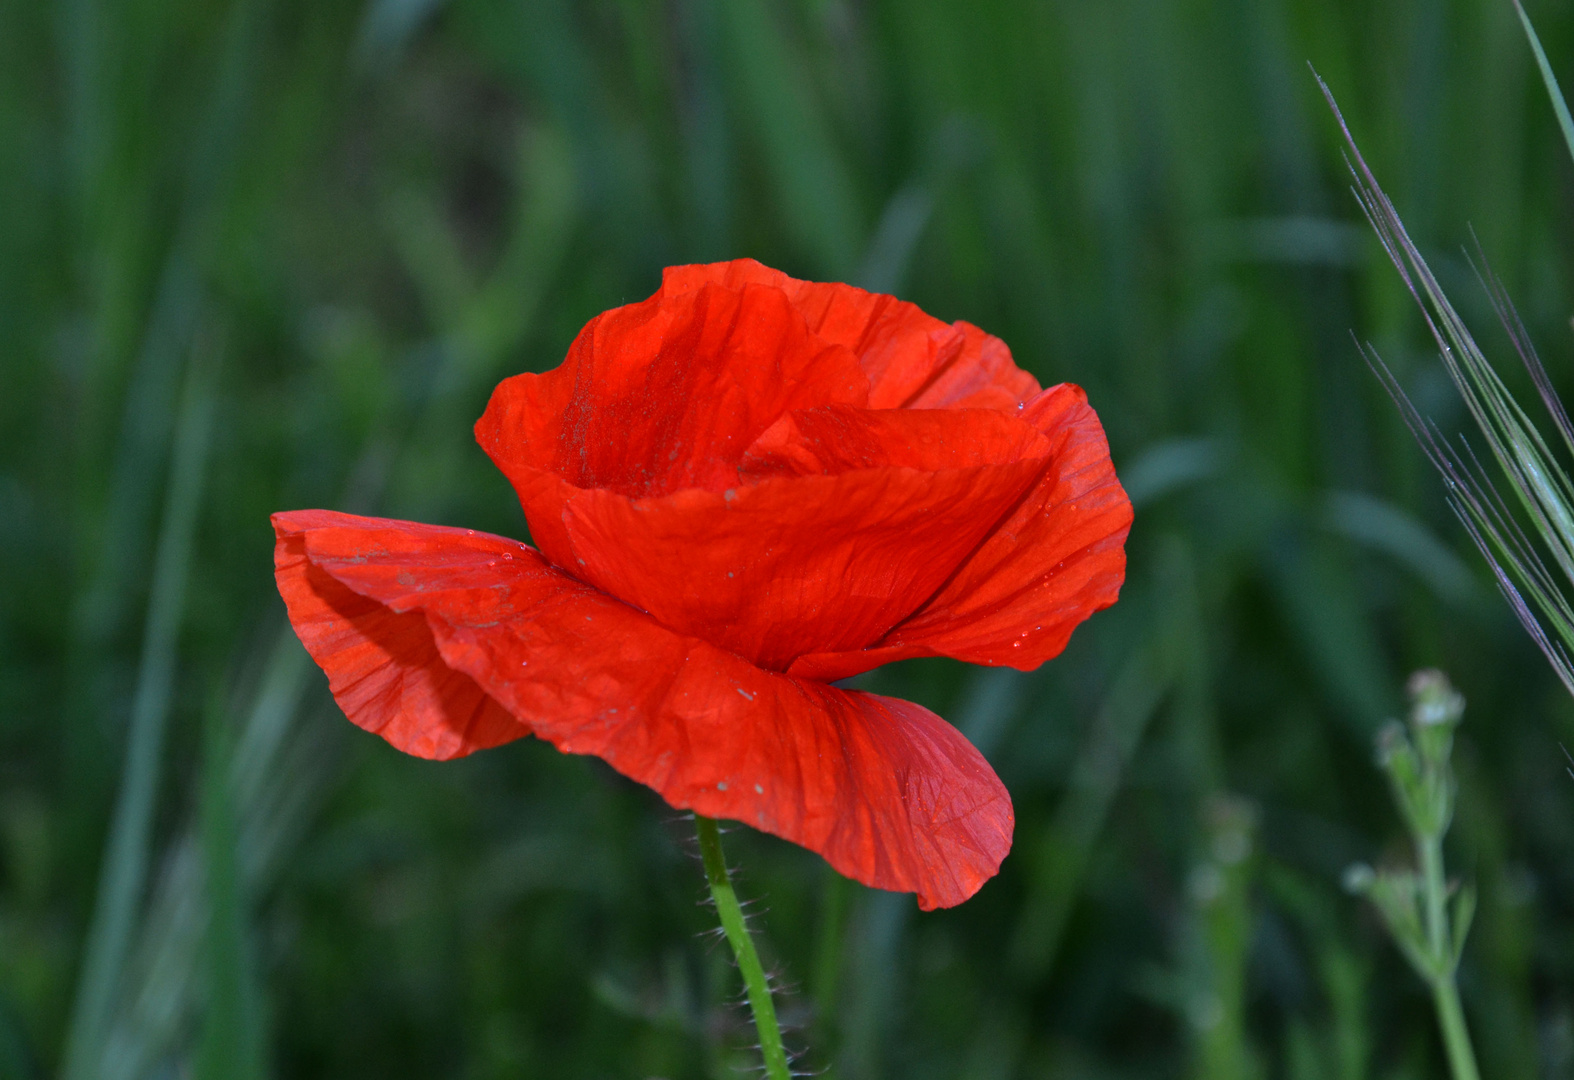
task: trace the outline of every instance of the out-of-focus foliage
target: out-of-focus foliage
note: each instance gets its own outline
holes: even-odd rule
[[[806,853],[739,829],[728,838],[744,894],[762,898],[767,959],[796,990],[781,1002],[812,1067],[846,1080],[886,1077],[1428,1077],[1443,1067],[1427,999],[1367,909],[1339,889],[1342,869],[1404,848],[1370,746],[1411,668],[1443,666],[1471,702],[1455,753],[1460,798],[1447,864],[1477,882],[1480,906],[1458,977],[1486,1076],[1574,1075],[1574,790],[1557,745],[1574,739],[1574,707],[1490,586],[1427,466],[1348,335],[1372,340],[1420,409],[1449,433],[1466,425],[1408,296],[1360,217],[1308,59],[1327,80],[1415,238],[1490,356],[1509,355],[1458,251],[1472,223],[1565,396],[1571,384],[1571,164],[1509,0],[669,0],[380,0],[351,4],[282,0],[8,0],[0,25],[0,1077],[74,1076],[720,1078],[748,1059],[734,973],[710,937],[690,823],[602,766],[527,741],[448,765],[415,761],[348,727],[287,633],[271,580],[269,510],[330,506],[524,535],[516,502],[468,433],[497,378],[554,364],[587,317],[653,290],[663,264],[750,254],[799,276],[863,282],[997,332],[1041,379],[1087,386],[1138,508],[1125,598],[1081,630],[1064,656],[1031,676],[923,662],[875,673],[872,687],[923,701],[959,723],[995,763],[1017,800],[1017,844],[1000,877],[964,907],[940,914],[842,882]],[[1547,2],[1528,7],[1556,72],[1574,62],[1574,18]]]

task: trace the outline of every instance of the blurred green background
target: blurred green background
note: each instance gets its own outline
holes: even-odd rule
[[[855,281],[998,333],[1041,380],[1087,387],[1138,510],[1123,600],[1079,630],[1065,655],[1030,676],[926,661],[877,672],[868,685],[925,703],[960,725],[996,765],[1017,803],[1017,843],[1000,876],[962,908],[934,914],[841,880],[807,852],[739,829],[729,839],[809,1068],[837,1078],[1191,1077],[1230,1080],[1441,1076],[1429,1000],[1367,909],[1338,886],[1345,865],[1406,855],[1370,742],[1414,667],[1444,665],[1468,697],[1450,866],[1482,889],[1461,983],[1487,1077],[1574,1077],[1574,789],[1559,742],[1574,740],[1574,708],[1498,597],[1350,335],[1370,339],[1444,431],[1467,425],[1406,293],[1360,218],[1309,60],[1330,83],[1376,171],[1491,354],[1511,355],[1460,252],[1472,225],[1562,385],[1573,389],[1571,167],[1509,0],[366,0],[3,0],[0,4],[0,1078],[60,1075],[77,1018],[70,1077],[726,1078],[751,1061],[734,971],[713,937],[688,821],[602,765],[526,741],[447,765],[407,759],[344,721],[285,625],[271,578],[270,510],[329,507],[524,534],[516,502],[469,432],[497,379],[555,365],[589,316],[654,291],[662,265],[750,255],[801,277]],[[1574,71],[1574,13],[1545,0],[1529,6],[1559,74]],[[124,963],[88,962],[94,903],[110,954]]]

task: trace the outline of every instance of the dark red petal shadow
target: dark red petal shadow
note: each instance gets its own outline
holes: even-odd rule
[[[700,640],[670,632],[648,617],[554,570],[535,552],[512,540],[461,530],[314,511],[274,515],[296,609],[311,615],[308,632],[340,641],[330,658],[360,650],[380,657],[410,646],[409,619],[422,619],[449,675],[469,681],[533,731],[566,752],[598,755],[620,772],[653,788],[674,806],[747,823],[818,852],[841,873],[877,888],[916,892],[923,909],[960,904],[993,875],[1010,847],[1014,819],[1008,795],[985,760],[954,728],[918,705],[770,673]],[[327,578],[387,613],[382,621],[357,610],[335,623],[333,598],[311,600]],[[382,732],[444,723],[444,713],[429,708],[391,720]],[[443,681],[417,648],[422,680]],[[323,576],[296,568],[301,558]],[[399,709],[409,697],[387,701]]]
[[[317,510],[273,515],[276,532],[275,574],[292,626],[314,660],[328,675],[331,693],[350,720],[407,753],[424,758],[450,759],[526,736],[529,731],[466,675],[449,667],[440,656],[427,622],[419,613],[397,613],[378,602],[358,594],[310,562],[306,553],[306,531],[344,516]]]
[[[1116,478],[1102,428],[1080,387],[1065,383],[1043,392],[1018,413],[1041,431],[1052,443],[1051,463],[1036,489],[1001,523],[930,600],[869,649],[804,655],[788,667],[789,675],[828,681],[853,675],[891,661],[918,656],[946,656],[969,662],[1031,670],[1062,652],[1074,628],[1094,612],[1114,603],[1125,576],[1124,544],[1132,519],[1131,505]]]

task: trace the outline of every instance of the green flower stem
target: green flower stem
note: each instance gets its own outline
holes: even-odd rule
[[[758,1033],[767,1076],[771,1080],[790,1080],[791,1075],[767,979],[746,926],[741,908],[730,879],[721,844],[720,831],[715,820],[697,815],[695,819],[700,849],[711,894],[726,937],[732,949],[745,983],[748,999]]]
[[[1417,836],[1417,853],[1421,871],[1427,935],[1431,953],[1438,966],[1431,980],[1435,1007],[1453,1080],[1479,1080],[1479,1072],[1456,984],[1453,964],[1445,961],[1453,952],[1446,912],[1447,888],[1444,880],[1441,836]]]
[[[1439,979],[1434,985],[1434,1002],[1454,1080],[1479,1080],[1479,1073],[1456,985],[1452,978]]]

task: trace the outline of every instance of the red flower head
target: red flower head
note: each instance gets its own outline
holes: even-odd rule
[[[680,808],[744,822],[819,852],[841,873],[878,888],[914,892],[924,909],[960,904],[996,872],[1012,841],[1010,796],[984,759],[954,728],[916,704],[830,685],[891,660],[928,655],[1029,670],[1060,652],[1077,623],[1117,599],[1131,514],[1097,417],[1075,385],[1040,389],[999,340],[966,323],[944,324],[907,303],[844,285],[799,282],[750,260],[668,269],[655,296],[593,318],[554,371],[505,379],[476,426],[477,440],[516,488],[537,547],[473,531],[311,510],[276,514],[276,576],[293,624],[349,719],[412,755],[448,759],[534,733],[565,752],[594,754]]]

